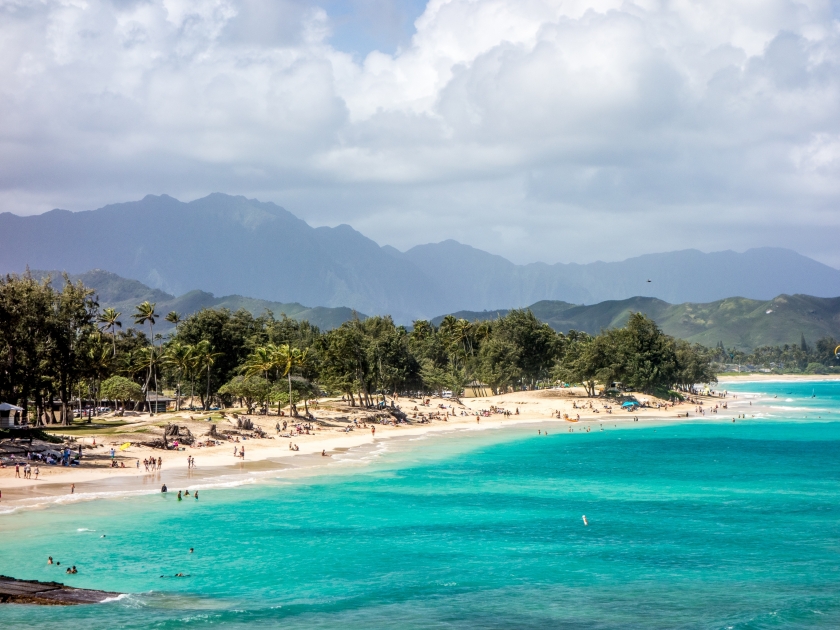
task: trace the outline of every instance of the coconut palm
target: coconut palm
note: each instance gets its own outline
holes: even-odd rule
[[[162,359],[164,363],[177,371],[176,410],[180,412],[181,383],[184,375],[188,374],[195,364],[194,350],[193,346],[176,341],[168,345]]]
[[[290,413],[296,414],[296,410],[292,400],[292,384],[291,379],[292,371],[304,367],[308,360],[308,350],[301,352],[298,348],[293,348],[288,344],[283,344],[276,346],[272,355],[274,366],[280,371],[282,371],[282,376],[288,377]]]
[[[98,316],[97,320],[100,324],[100,328],[105,329],[110,328],[112,334],[113,354],[114,358],[116,356],[115,335],[115,327],[122,327],[122,323],[119,320],[121,313],[110,307],[103,310]]]
[[[148,323],[150,328],[150,341],[154,344],[154,337],[153,327],[156,321],[157,317],[155,310],[155,303],[145,301],[136,307],[136,311],[133,317],[136,324],[141,325]],[[144,391],[146,392],[146,398],[148,404],[148,386],[152,376],[154,375],[155,392],[157,392],[157,386],[156,375],[153,368],[155,355],[154,350],[154,345],[152,347],[152,351],[149,355],[149,373]],[[151,414],[151,408],[149,403],[149,410]]]
[[[88,350],[87,359],[88,367],[93,376],[94,382],[94,391],[99,392],[103,378],[109,374],[112,370],[113,358],[107,355],[107,346],[95,345]],[[98,400],[101,400],[101,395],[98,395]]]
[[[210,343],[206,340],[201,340],[195,347],[196,358],[198,366],[207,370],[207,385],[205,403],[205,411],[209,409],[210,399],[210,371],[212,366],[218,357],[222,356],[222,352],[213,352]]]
[[[253,352],[249,355],[242,367],[245,376],[250,376],[261,375],[268,379],[268,373],[276,367],[274,361],[274,355],[277,347],[272,344],[265,346],[256,347]]]
[[[173,310],[168,313],[165,317],[165,321],[171,323],[175,326],[176,334],[177,334],[178,325],[183,320],[180,314]]]

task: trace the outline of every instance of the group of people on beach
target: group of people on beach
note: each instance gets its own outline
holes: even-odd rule
[[[23,467],[23,479],[32,479],[33,469],[36,481],[40,475],[40,470],[38,466],[31,467],[29,463],[25,463]],[[20,479],[21,475],[20,464],[15,462],[15,477]]]
[[[161,470],[162,466],[162,459],[160,456],[156,460],[153,456],[143,460],[144,467],[146,472],[152,472]]]

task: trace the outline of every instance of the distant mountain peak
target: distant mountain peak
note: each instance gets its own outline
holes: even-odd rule
[[[378,244],[349,225],[314,228],[277,204],[216,192],[186,204],[164,193],[81,213],[57,210],[33,217],[0,214],[0,233],[15,235],[0,248],[0,272],[22,272],[28,264],[32,269],[59,269],[75,273],[104,268],[125,278],[140,279],[171,296],[198,289],[218,295],[250,295],[255,299],[356,309],[365,313],[390,314],[403,323],[445,312],[520,307],[546,300],[577,304],[592,304],[644,295],[674,304],[686,302],[708,303],[735,295],[762,300],[795,293],[826,297],[840,295],[840,271],[789,250],[757,247],[741,254],[730,251],[706,254],[695,249],[643,255],[623,261],[582,264],[514,264],[505,258],[450,239],[414,247],[405,252]]]

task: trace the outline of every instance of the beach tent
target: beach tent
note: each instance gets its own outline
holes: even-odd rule
[[[621,406],[623,408],[630,408],[639,406],[638,402],[632,401],[626,401],[628,402],[624,402]]]
[[[0,428],[10,428],[15,426],[15,413],[24,411],[23,409],[14,405],[5,402],[0,404]]]

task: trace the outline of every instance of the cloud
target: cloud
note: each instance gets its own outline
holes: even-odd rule
[[[0,0],[0,209],[29,214],[55,207],[83,209],[163,191],[186,200],[216,190],[276,201],[314,224],[349,223],[381,242],[402,247],[452,237],[520,261],[616,259],[635,254],[689,247],[711,250],[768,245],[788,246],[839,267],[834,239],[840,225],[840,26],[830,1],[664,0],[431,0],[414,22],[414,34],[391,50],[350,50],[346,24],[365,23],[368,40],[395,43],[407,15],[397,2],[374,0],[317,4],[289,0]]]

